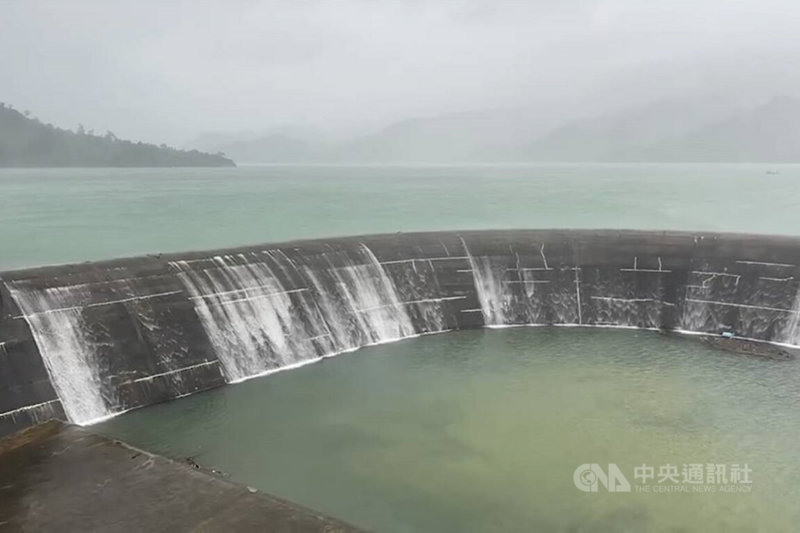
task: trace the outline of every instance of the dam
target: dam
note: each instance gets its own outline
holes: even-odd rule
[[[639,328],[710,334],[730,332],[741,338],[792,346],[800,344],[800,238],[714,233],[601,230],[495,230],[385,234],[288,242],[202,252],[158,255],[2,272],[0,281],[0,435],[53,418],[84,425],[96,422],[130,410],[298,366],[359,348],[421,335],[476,328],[533,325]]]

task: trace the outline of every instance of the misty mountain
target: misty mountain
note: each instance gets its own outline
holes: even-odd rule
[[[548,124],[521,115],[483,114],[475,113],[401,122],[372,135],[357,140],[341,148],[337,155],[347,161],[394,162],[648,162],[693,162],[800,162],[800,100],[788,97],[778,97],[754,109],[744,110],[726,100],[681,98],[665,99],[601,116],[571,121],[543,133]]]
[[[363,136],[339,147],[335,152],[335,158],[345,162],[378,162],[382,163],[427,162],[439,163],[462,162],[506,161],[516,155],[514,149],[521,139],[531,139],[544,133],[552,124],[551,120],[535,118],[518,110],[493,110],[487,111],[440,115],[436,117],[411,119],[393,124],[375,133]]]
[[[664,140],[646,147],[619,154],[619,159],[639,161],[692,162],[800,162],[800,99],[789,97],[776,97],[759,107],[710,124],[675,139]]]
[[[217,148],[223,145],[240,141],[253,139],[258,136],[253,132],[245,131],[240,132],[225,133],[213,132],[207,132],[199,135],[183,145],[182,149],[191,150],[196,150],[211,153],[217,153],[221,151]]]
[[[688,135],[735,113],[736,109],[730,105],[715,101],[704,101],[677,99],[659,101],[599,117],[574,121],[558,128],[527,146],[520,146],[518,154],[521,159],[538,161],[579,162],[624,161],[640,151],[644,152],[651,146]]]
[[[102,136],[96,135],[91,131],[87,132],[81,127],[75,132],[59,128],[30,117],[28,112],[23,113],[0,103],[0,167],[122,167],[235,166],[233,161],[222,156],[192,151],[179,150],[163,145],[159,146],[117,139],[110,131]]]
[[[258,137],[245,140],[231,140],[215,145],[213,151],[222,153],[241,163],[289,163],[312,162],[321,159],[325,149],[324,145],[318,145],[302,140],[279,134],[267,134]]]
[[[403,120],[346,141],[333,142],[307,129],[285,126],[260,136],[249,136],[245,134],[204,134],[186,145],[224,153],[239,162],[260,163],[297,163],[301,162],[334,163],[431,163],[505,161],[517,156],[516,149],[521,139],[533,139],[552,128],[555,122],[553,118],[532,118],[529,113],[514,109],[456,113]]]
[[[753,109],[745,110],[719,99],[702,99],[678,98],[662,100],[604,115],[554,124],[554,119],[537,118],[517,110],[470,112],[404,120],[348,141],[336,144],[272,133],[249,139],[230,140],[209,146],[209,150],[222,152],[241,162],[263,163],[451,163],[510,162],[691,162],[800,161],[800,100],[781,96]]]

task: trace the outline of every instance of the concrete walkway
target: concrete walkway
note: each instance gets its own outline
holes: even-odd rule
[[[361,531],[354,527],[291,503],[225,480],[198,469],[145,452],[94,434],[80,427],[49,421],[0,440],[0,531],[51,531],[55,532],[88,531],[118,532],[137,531],[159,532],[196,531],[321,532],[332,533]]]

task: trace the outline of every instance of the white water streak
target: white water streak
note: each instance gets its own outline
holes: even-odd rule
[[[503,286],[503,280],[498,278],[492,268],[489,257],[474,257],[469,250],[467,245],[462,237],[461,241],[472,270],[474,282],[484,319],[485,325],[506,325],[505,304],[507,294]]]
[[[334,261],[326,257],[328,268],[320,269],[304,265],[296,265],[283,253],[266,253],[286,279],[303,279],[308,287],[283,287],[280,279],[267,263],[251,255],[220,256],[210,259],[211,266],[179,261],[172,263],[186,288],[230,382],[270,373],[280,368],[297,366],[326,355],[354,349],[362,345],[386,342],[412,336],[416,333],[404,306],[409,304],[400,301],[392,282],[370,249],[362,243],[357,250],[358,258],[352,259],[343,252],[337,253]]]
[[[103,395],[103,385],[98,371],[100,363],[93,343],[87,336],[87,330],[80,308],[74,306],[75,302],[87,299],[86,287],[68,289],[60,287],[40,289],[28,289],[22,282],[8,284],[11,295],[16,301],[29,325],[54,387],[62,403],[66,414],[70,421],[77,423],[108,416],[112,411]],[[38,311],[48,309],[62,309],[58,312],[42,313]]]
[[[782,334],[782,342],[793,345],[800,345],[800,288],[798,288],[794,299],[791,317],[785,327]]]
[[[243,254],[212,257],[212,267],[195,270],[192,265],[182,261],[172,263],[191,298],[213,345],[229,381],[240,380],[276,367],[292,364],[317,355],[311,343],[303,340],[318,334],[307,332],[301,318],[294,311],[290,292],[283,288],[269,266],[263,262],[247,262],[251,259]]]

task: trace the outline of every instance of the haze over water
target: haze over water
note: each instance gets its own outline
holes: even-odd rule
[[[555,164],[549,165],[423,166],[276,166],[205,169],[0,169],[0,270],[153,253],[205,249],[307,238],[384,232],[495,228],[614,228],[703,230],[782,234],[800,234],[800,165],[628,164]]]

